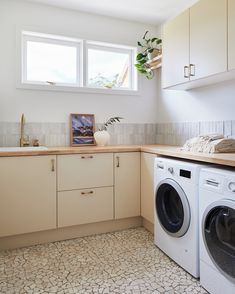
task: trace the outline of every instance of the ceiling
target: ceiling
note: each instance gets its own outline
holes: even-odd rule
[[[199,0],[27,0],[33,2],[70,9],[101,15],[103,15],[122,19],[155,25],[158,25],[164,22],[168,19],[176,15],[193,4]]]

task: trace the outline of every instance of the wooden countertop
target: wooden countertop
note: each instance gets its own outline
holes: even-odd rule
[[[212,154],[200,153],[195,153],[186,151],[182,151],[181,152],[180,147],[176,146],[160,145],[145,145],[141,146],[141,151],[155,154],[159,155],[172,157],[186,159],[190,160],[203,162],[215,164],[224,165],[232,167],[235,167],[235,153],[216,153]]]
[[[55,155],[76,154],[83,154],[98,153],[102,153],[123,152],[136,152],[141,151],[141,146],[139,145],[114,145],[112,146],[99,147],[97,146],[92,146],[70,147],[48,147],[48,149],[44,150],[36,150],[36,148],[35,147],[35,151],[24,150],[24,147],[22,147],[22,151],[8,151],[0,152],[0,157],[4,157],[23,156],[27,156],[48,155]]]
[[[170,157],[186,159],[196,161],[229,166],[231,167],[235,167],[235,153],[218,153],[214,154],[196,153],[181,151],[180,147],[176,146],[162,145],[113,145],[115,146],[110,146],[100,147],[94,146],[72,147],[50,147],[46,150],[25,151],[7,152],[0,152],[0,157],[26,156],[49,155],[56,155],[93,153],[97,153],[128,152],[137,152],[141,151],[158,155],[166,156]]]

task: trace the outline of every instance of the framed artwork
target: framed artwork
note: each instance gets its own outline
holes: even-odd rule
[[[95,131],[95,123],[94,114],[81,114],[74,113],[70,114],[70,133],[71,135],[70,144],[72,146],[95,145],[94,133]]]

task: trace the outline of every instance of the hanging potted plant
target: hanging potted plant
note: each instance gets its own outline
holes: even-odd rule
[[[148,62],[160,54],[161,54],[161,47],[162,41],[161,39],[156,37],[152,38],[147,38],[148,31],[146,31],[143,37],[141,43],[139,40],[137,43],[140,48],[141,48],[141,52],[138,53],[136,57],[136,62],[135,66],[139,73],[145,75],[147,79],[152,79],[153,77],[153,72]]]
[[[108,145],[108,144],[110,140],[110,135],[107,130],[108,126],[113,124],[117,122],[121,122],[119,121],[124,118],[121,117],[111,117],[103,123],[99,129],[94,134],[94,136],[97,146],[104,146]]]

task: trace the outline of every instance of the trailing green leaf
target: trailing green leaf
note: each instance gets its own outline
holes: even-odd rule
[[[152,79],[153,77],[153,71],[152,71],[148,62],[149,60],[149,54],[147,53],[151,53],[156,49],[160,50],[161,48],[162,41],[161,39],[156,37],[152,38],[147,38],[148,31],[146,31],[143,36],[142,39],[144,42],[145,43],[142,43],[138,41],[137,43],[140,48],[141,48],[141,52],[137,54],[136,58],[136,62],[135,67],[139,73],[145,75],[147,79]]]
[[[146,34],[147,36],[148,31],[146,31],[143,37],[144,41],[146,38]]]
[[[117,122],[121,122],[119,121],[124,118],[121,117],[112,117],[110,118],[104,122],[98,130],[100,131],[107,130],[107,128],[108,126],[113,124]]]
[[[141,66],[142,65],[146,63],[146,59],[141,59],[143,60],[139,60],[138,62]]]
[[[146,54],[140,53],[138,55],[137,53],[136,60],[140,60],[145,57],[146,57]]]

